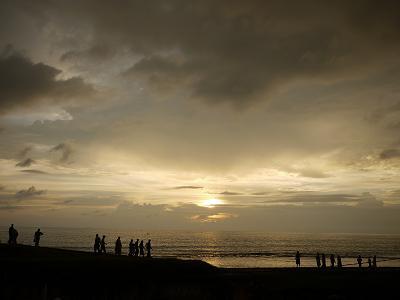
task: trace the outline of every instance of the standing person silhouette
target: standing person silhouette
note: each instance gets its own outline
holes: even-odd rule
[[[321,262],[320,255],[318,252],[316,256],[316,262],[318,270],[321,266]]]
[[[142,239],[139,245],[140,255],[140,256],[144,257],[144,242]]]
[[[326,266],[326,258],[324,253],[322,253],[322,268],[324,268],[325,270]]]
[[[151,243],[151,239],[149,239],[145,246],[147,254],[146,256],[149,258],[151,258],[151,252],[152,248]]]
[[[139,253],[139,240],[138,238],[134,244],[134,256],[137,257],[138,257]]]
[[[341,257],[339,254],[337,257],[337,266],[338,268],[342,268],[342,264]]]
[[[333,269],[335,265],[335,257],[332,253],[330,256],[331,269],[332,268]]]
[[[94,244],[94,253],[99,253],[100,251],[100,238],[98,234],[96,234]]]
[[[375,254],[373,257],[373,268],[377,268],[377,258]]]
[[[372,268],[372,261],[370,257],[368,259],[368,268]]]
[[[101,245],[100,253],[105,253],[106,255],[106,246],[105,237],[107,236],[103,235],[100,243]]]
[[[357,258],[357,262],[360,269],[362,266],[362,259],[360,254]]]
[[[122,251],[122,244],[120,238],[121,237],[118,237],[115,244],[115,255],[120,256]]]
[[[40,227],[34,234],[34,241],[33,239],[36,248],[37,246],[38,248],[40,241],[41,235],[42,235],[44,234],[40,231]]]
[[[135,249],[134,248],[134,244],[133,239],[131,239],[129,245],[129,251],[128,256],[133,256],[134,254]]]
[[[295,257],[296,263],[296,267],[299,268],[301,264],[300,258],[300,254],[299,251],[297,251]]]
[[[10,246],[14,246],[18,244],[17,243],[18,231],[15,229],[14,224],[11,224],[11,225],[9,229],[9,238],[8,243]]]

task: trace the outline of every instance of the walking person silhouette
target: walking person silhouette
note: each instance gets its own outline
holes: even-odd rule
[[[316,256],[316,262],[318,270],[321,266],[321,262],[320,255],[318,252]]]
[[[332,268],[333,269],[335,265],[335,257],[332,253],[330,256],[331,269]]]
[[[41,235],[42,235],[44,234],[40,231],[40,227],[34,234],[34,241],[33,239],[36,248],[37,246],[38,248],[40,241]]]
[[[375,254],[373,257],[373,268],[377,268],[377,258]]]
[[[139,253],[139,240],[138,238],[134,244],[134,256],[137,257],[138,257]]]
[[[362,266],[362,258],[360,254],[357,258],[357,262],[360,269]]]
[[[100,253],[102,253],[106,254],[106,246],[105,237],[107,236],[103,235],[100,243],[101,245]]]
[[[342,268],[342,264],[341,257],[339,254],[337,257],[337,266],[338,268]]]
[[[326,258],[324,253],[322,253],[322,268],[324,268],[325,270],[326,266]]]
[[[139,245],[140,255],[140,256],[144,257],[144,242],[142,239]]]
[[[100,251],[100,238],[98,234],[96,234],[94,244],[94,253],[99,253]]]

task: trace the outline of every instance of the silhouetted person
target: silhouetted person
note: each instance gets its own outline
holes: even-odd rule
[[[137,257],[138,257],[139,253],[139,240],[138,238],[134,244],[134,256]]]
[[[377,259],[375,254],[373,257],[373,267],[376,268],[377,268]]]
[[[332,268],[334,268],[335,264],[335,257],[332,253],[330,256],[331,269]]]
[[[95,237],[94,248],[94,253],[100,253],[100,238],[98,234],[97,233]]]
[[[317,268],[320,268],[321,267],[321,263],[320,254],[318,253],[317,252],[316,259]]]
[[[362,259],[360,254],[357,259],[358,266],[361,268],[362,266]]]
[[[142,239],[139,245],[140,255],[140,256],[144,257],[144,244],[142,243],[144,243]]]
[[[326,268],[326,258],[324,252],[322,255],[322,268]]]
[[[151,243],[151,239],[149,239],[145,246],[147,254],[145,255],[149,258],[151,258],[151,252],[152,248]]]
[[[122,244],[120,238],[121,237],[118,237],[115,244],[115,255],[121,255],[122,249]]]
[[[8,244],[11,246],[15,246],[17,243],[18,231],[15,229],[14,224],[11,224],[10,228],[9,229],[9,237]]]
[[[300,267],[301,262],[300,259],[300,255],[299,251],[297,251],[295,257],[296,263],[296,267]]]
[[[100,253],[106,253],[106,248],[105,235],[103,235],[100,243],[101,246]]]
[[[341,257],[339,254],[337,257],[337,266],[338,268],[342,268],[342,264]]]
[[[133,239],[131,239],[129,245],[129,251],[128,255],[131,256],[133,256],[135,251],[135,247],[134,244]]]
[[[42,235],[44,234],[40,231],[40,227],[39,230],[38,228],[34,235],[34,241],[35,247],[38,247],[40,242],[41,235]]]
[[[370,257],[368,259],[368,267],[371,268],[372,268],[372,261]]]

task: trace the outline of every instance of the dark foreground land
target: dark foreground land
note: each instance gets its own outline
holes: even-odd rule
[[[186,261],[175,259],[140,259],[128,257],[117,257],[110,255],[95,255],[90,253],[47,248],[36,248],[28,246],[19,246],[11,249],[6,245],[0,245],[0,299],[399,299],[400,268],[379,268],[374,270],[351,268],[340,270],[327,270],[323,271],[312,268],[305,268],[297,270],[293,268],[273,269],[219,269],[200,261]]]

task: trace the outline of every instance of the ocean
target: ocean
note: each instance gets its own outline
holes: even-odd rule
[[[330,254],[341,255],[343,265],[351,267],[355,266],[357,256],[362,255],[364,267],[366,266],[368,257],[377,256],[378,266],[386,266],[400,267],[400,235],[364,234],[314,234],[250,232],[227,231],[215,232],[169,231],[116,230],[104,229],[49,228],[41,228],[43,235],[40,244],[42,246],[85,251],[93,251],[93,246],[95,234],[106,235],[107,251],[113,252],[116,238],[120,236],[123,243],[123,254],[127,253],[130,239],[152,239],[153,257],[174,257],[182,259],[200,259],[218,267],[235,268],[280,267],[295,267],[294,254],[299,250],[302,257],[302,266],[315,266],[315,256],[317,252],[326,254],[328,266]],[[32,245],[35,228],[17,227],[19,233],[18,242],[27,245]],[[8,227],[0,227],[0,241],[6,243],[8,238]]]

